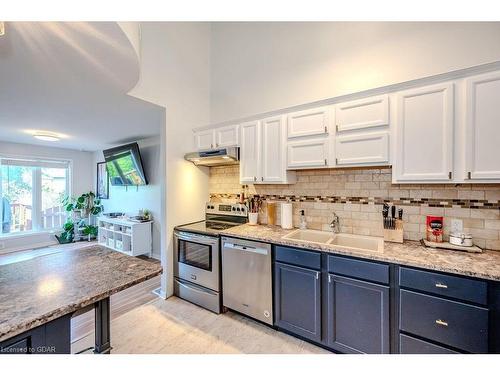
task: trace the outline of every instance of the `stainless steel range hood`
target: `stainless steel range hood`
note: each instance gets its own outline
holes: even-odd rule
[[[184,156],[185,160],[192,161],[195,165],[206,166],[219,166],[224,165],[239,164],[239,147],[227,147],[229,148],[216,149],[218,150],[202,151],[189,153]]]

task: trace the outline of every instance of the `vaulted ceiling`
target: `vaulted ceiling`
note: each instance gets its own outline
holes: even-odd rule
[[[49,145],[32,137],[33,131],[48,131],[60,134],[60,142],[51,142],[50,146],[61,147],[93,151],[129,141],[158,135],[163,122],[163,108],[127,95],[139,79],[139,58],[129,39],[117,22],[89,22],[67,23],[9,22],[5,24],[5,35],[0,37],[0,141]]]

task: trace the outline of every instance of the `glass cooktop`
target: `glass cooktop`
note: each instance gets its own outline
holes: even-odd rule
[[[204,220],[206,221],[202,221],[193,223],[180,226],[179,225],[176,229],[189,232],[202,233],[213,234],[217,234],[221,231],[242,224],[240,223],[231,223],[216,221]]]

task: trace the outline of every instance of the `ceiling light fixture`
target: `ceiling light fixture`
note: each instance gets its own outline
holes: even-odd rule
[[[44,132],[39,132],[41,133],[36,133],[32,135],[37,139],[44,141],[52,142],[59,141],[60,139],[60,138],[57,134]]]

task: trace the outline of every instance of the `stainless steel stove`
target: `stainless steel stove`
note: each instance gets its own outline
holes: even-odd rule
[[[246,205],[240,204],[207,203],[205,209],[205,220],[176,227],[174,233],[174,294],[182,298],[220,314],[222,308],[221,301],[220,242],[219,234],[225,229],[246,223],[248,214]]]

